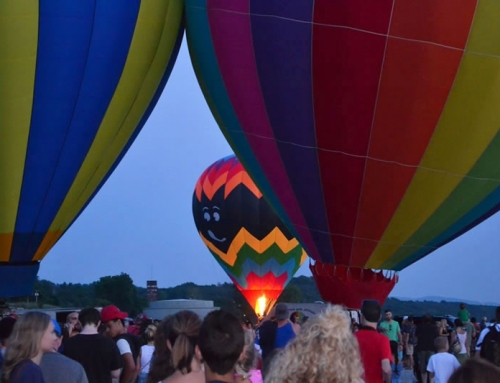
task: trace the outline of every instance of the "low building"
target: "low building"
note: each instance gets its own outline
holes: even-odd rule
[[[176,299],[170,300],[153,301],[149,303],[149,307],[143,311],[149,318],[161,320],[167,316],[176,314],[178,312],[184,310],[189,310],[194,312],[203,318],[211,311],[220,309],[218,307],[214,307],[214,302],[207,300],[181,299]]]

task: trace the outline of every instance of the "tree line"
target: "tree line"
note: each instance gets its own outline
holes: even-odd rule
[[[38,296],[23,297],[4,301],[4,305],[47,308],[52,307],[102,307],[109,304],[114,304],[133,317],[142,312],[148,305],[146,288],[135,286],[132,279],[128,274],[123,273],[119,275],[102,277],[98,281],[88,284],[79,284],[67,283],[57,284],[47,280],[37,280],[34,291],[38,292]],[[256,320],[253,310],[242,295],[232,283],[223,283],[208,285],[198,285],[194,283],[185,283],[178,286],[158,289],[158,300],[179,299],[213,300],[215,305],[233,313],[242,319]],[[456,315],[458,310],[458,302],[442,302],[401,300],[394,298],[389,298],[384,305],[384,309],[389,309],[396,315],[414,315],[418,316],[428,313],[434,316],[448,315]],[[301,276],[293,278],[280,297],[279,301],[291,303],[309,303],[322,300],[312,277]],[[468,305],[469,312],[479,320],[484,316],[494,318],[495,307],[480,305]]]

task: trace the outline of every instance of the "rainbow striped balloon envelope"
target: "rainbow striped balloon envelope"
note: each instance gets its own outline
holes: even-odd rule
[[[235,156],[231,155],[215,162],[204,171],[197,182],[193,196],[193,217],[200,237],[211,253],[252,307],[258,314],[263,315],[271,308],[306,258],[307,254],[266,201],[241,164]]]
[[[321,262],[364,268],[401,270],[470,229],[499,210],[500,200],[500,2],[496,0],[339,0],[270,1],[266,0],[186,0],[187,34],[193,65],[206,99],[224,135],[259,187],[288,225],[294,229],[311,257]]]
[[[154,1],[150,0],[0,0],[0,297],[30,294],[39,266],[39,262],[59,239],[94,196],[118,164],[147,120],[163,89],[173,66],[183,35],[183,2],[179,0]]]

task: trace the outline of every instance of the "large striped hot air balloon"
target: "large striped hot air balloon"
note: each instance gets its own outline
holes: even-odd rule
[[[41,260],[89,203],[118,164],[147,120],[163,89],[173,66],[183,35],[183,0],[6,0],[0,2],[0,297],[27,295],[31,293]]]
[[[400,271],[469,230],[499,210],[500,206],[500,59],[500,2],[493,0],[462,0],[459,7],[455,0],[335,0],[272,1],[262,0],[186,0],[187,34],[193,64],[206,99],[223,133],[253,179],[282,218],[298,236],[309,254],[321,269],[328,265],[329,273],[370,268]],[[343,298],[322,292],[333,300]]]
[[[206,169],[200,177],[196,185],[193,197],[193,214],[196,227],[203,242],[253,308],[257,314],[264,315],[270,309],[305,259],[307,254],[268,204],[243,167],[235,156],[231,155],[216,162]]]

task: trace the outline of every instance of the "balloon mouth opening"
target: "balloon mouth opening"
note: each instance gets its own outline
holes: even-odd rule
[[[256,301],[255,308],[255,312],[258,316],[263,317],[267,314],[268,310],[269,301],[266,297],[264,293],[263,295],[259,297]]]

